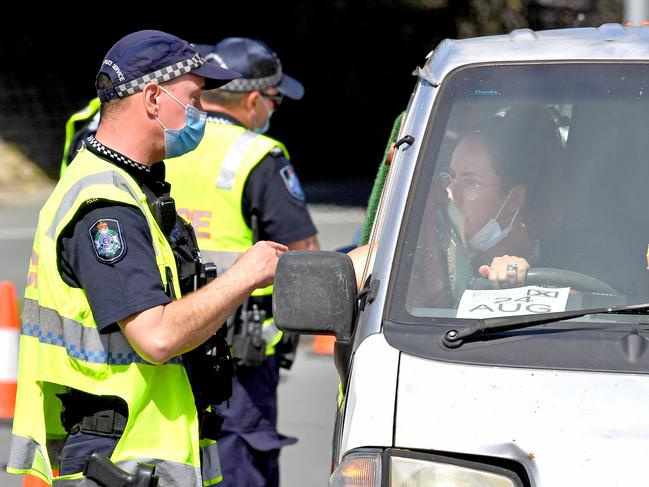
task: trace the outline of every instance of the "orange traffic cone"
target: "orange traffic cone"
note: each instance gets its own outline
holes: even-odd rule
[[[25,475],[24,478],[22,487],[49,487],[48,483],[35,476],[29,475]]]
[[[22,487],[50,487],[48,483],[35,476],[29,475],[24,475],[23,479],[23,483]],[[58,477],[58,469],[53,469],[53,477]]]
[[[12,419],[14,414],[16,393],[19,337],[20,331],[15,286],[11,281],[0,281],[0,421]]]
[[[335,337],[327,335],[315,335],[312,346],[312,353],[319,355],[332,355],[334,352]]]

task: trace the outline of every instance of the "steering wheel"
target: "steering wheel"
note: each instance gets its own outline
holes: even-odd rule
[[[621,295],[618,291],[606,283],[594,277],[581,273],[567,270],[552,268],[529,268],[526,277],[525,284],[543,286],[551,285],[555,287],[570,287],[580,292],[589,293],[615,295]],[[469,287],[483,290],[492,289],[492,287],[487,279],[483,277],[478,277],[473,280]]]

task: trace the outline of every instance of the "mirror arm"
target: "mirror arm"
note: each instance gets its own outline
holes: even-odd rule
[[[363,312],[367,303],[371,304],[375,299],[377,295],[380,284],[380,279],[371,279],[368,286],[367,284],[358,294],[357,298],[359,301],[358,309]]]

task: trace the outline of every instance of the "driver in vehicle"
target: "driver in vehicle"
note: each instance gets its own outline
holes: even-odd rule
[[[561,141],[557,125],[548,109],[542,105],[527,104],[502,109],[495,115],[474,126],[462,136],[452,152],[449,166],[438,173],[424,211],[423,221],[427,223],[420,234],[420,251],[414,257],[419,261],[413,268],[414,272],[424,274],[412,279],[410,298],[415,302],[441,305],[447,299],[457,302],[465,288],[475,285],[475,278],[488,279],[491,289],[523,286],[530,265],[537,266],[543,261],[542,239],[551,238],[560,199],[556,195],[549,201],[547,184],[554,184],[559,172]],[[355,268],[359,289],[368,254],[368,246],[360,246],[349,253]],[[451,278],[450,296],[443,297],[450,292],[439,278],[445,274]],[[440,259],[432,255],[441,247],[447,247],[447,255]],[[442,207],[448,222],[443,231],[439,222]],[[441,243],[448,233],[454,235],[455,242]]]
[[[473,269],[489,281],[493,289],[523,286],[529,265],[538,265],[542,258],[541,237],[547,219],[538,210],[543,207],[539,199],[547,190],[542,183],[548,179],[543,175],[558,161],[561,144],[558,129],[550,114],[543,106],[531,105],[503,110],[463,136],[453,152],[448,170],[440,172],[439,179],[447,194],[449,219],[454,222],[460,233]]]
[[[558,127],[550,111],[543,104],[528,104],[493,107],[495,115],[482,118],[478,123],[462,119],[462,126],[456,127],[460,136],[446,143],[448,156],[429,154],[442,160],[435,170],[421,216],[422,225],[420,230],[407,293],[408,307],[456,307],[466,289],[496,289],[523,286],[530,266],[538,267],[548,260],[543,253],[545,242],[555,237],[561,198],[559,165],[562,146]]]

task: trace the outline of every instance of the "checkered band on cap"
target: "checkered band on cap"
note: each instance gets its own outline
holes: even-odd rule
[[[260,91],[269,88],[277,86],[283,77],[281,66],[276,73],[270,76],[261,78],[250,78],[246,79],[242,78],[238,78],[231,81],[219,89],[224,91],[239,92],[248,92],[260,90]]]
[[[118,97],[126,97],[134,94],[142,90],[147,83],[154,83],[158,84],[178,77],[201,67],[206,61],[197,53],[191,58],[160,69],[151,73],[122,84],[115,87],[115,91]]]

